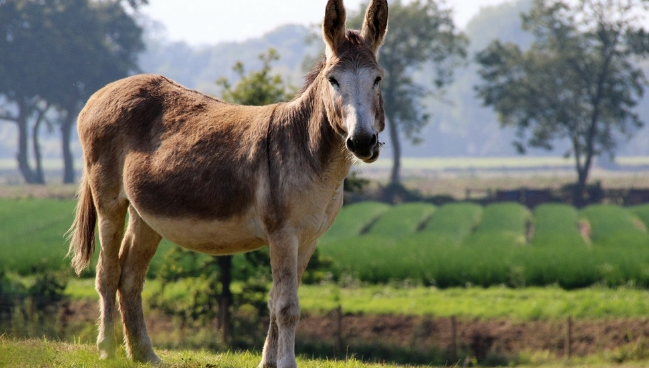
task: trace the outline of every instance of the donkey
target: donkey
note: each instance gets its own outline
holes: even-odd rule
[[[328,229],[342,205],[343,181],[356,158],[369,163],[379,158],[380,146],[378,135],[384,128],[384,115],[380,84],[383,72],[377,61],[377,53],[387,31],[388,13],[387,0],[373,0],[368,7],[361,31],[345,30],[346,14],[342,0],[328,0],[322,31],[326,49],[324,58],[307,77],[305,86],[292,101],[259,107],[230,104],[189,89],[159,75],[137,75],[111,83],[94,94],[80,113],[77,127],[84,154],[84,175],[79,188],[76,216],[70,232],[70,255],[77,274],[87,267],[94,251],[95,228],[98,223],[100,250],[95,286],[100,296],[100,315],[97,345],[101,358],[112,358],[115,353],[114,315],[117,295],[125,333],[125,345],[129,358],[143,362],[161,362],[153,349],[144,321],[141,295],[147,269],[162,237],[188,249],[215,255],[226,255],[254,250],[269,245],[273,287],[269,294],[270,324],[259,367],[296,367],[294,348],[295,329],[300,313],[297,291],[300,279],[315,248],[318,237]],[[123,231],[128,210],[128,228]]]

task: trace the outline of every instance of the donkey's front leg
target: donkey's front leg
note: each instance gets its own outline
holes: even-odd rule
[[[298,286],[298,243],[296,235],[291,231],[281,231],[269,238],[271,264],[273,283],[269,305],[271,312],[271,324],[265,346],[264,353],[260,367],[296,368],[294,347],[295,343],[295,328],[300,318],[300,311],[297,292]],[[273,357],[277,359],[275,365],[273,361]],[[273,320],[276,325],[276,331],[274,325]]]
[[[270,318],[269,327],[262,353],[262,359],[259,365],[259,368],[264,368],[277,367],[277,355],[278,329],[273,301],[275,288],[272,288],[269,294],[268,306],[270,313]]]

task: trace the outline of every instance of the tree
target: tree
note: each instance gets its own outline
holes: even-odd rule
[[[0,3],[0,92],[11,105],[6,107],[3,118],[17,123],[19,131],[19,151],[17,156],[20,169],[27,183],[43,183],[42,173],[30,167],[27,146],[29,125],[39,125],[39,119],[47,115],[42,106],[57,108],[59,118],[64,162],[64,183],[74,182],[73,160],[70,148],[71,131],[82,103],[95,91],[109,82],[126,76],[137,69],[137,53],[144,48],[141,29],[123,7],[122,1],[56,0],[7,0]],[[129,5],[135,7],[147,1],[130,0]],[[33,134],[34,148],[38,145],[38,137]],[[36,149],[37,166],[40,159]]]
[[[235,63],[233,69],[240,79],[236,86],[232,86],[225,77],[218,79],[216,83],[223,88],[222,98],[226,101],[238,104],[260,106],[288,100],[291,98],[293,88],[284,84],[282,77],[278,75],[272,76],[271,62],[278,60],[280,57],[276,50],[270,48],[266,54],[262,53],[257,57],[262,63],[262,68],[256,72],[252,72],[246,76],[245,72],[245,68],[242,62]]]
[[[417,136],[422,127],[428,123],[429,117],[420,101],[422,97],[431,92],[430,83],[438,91],[453,80],[453,71],[460,61],[465,60],[468,41],[454,26],[451,9],[443,9],[433,0],[415,0],[404,4],[399,0],[390,3],[389,28],[384,43],[379,52],[379,60],[386,73],[381,85],[385,111],[393,156],[393,165],[391,173],[391,184],[400,185],[400,163],[401,155],[400,130],[415,144],[422,140]],[[425,84],[416,81],[415,72],[423,68],[431,65],[434,70],[434,80]],[[357,28],[361,26],[364,15],[362,11],[349,20],[351,28]]]
[[[634,57],[645,58],[649,53],[649,36],[639,24],[641,11],[647,9],[647,0],[580,0],[577,5],[559,0],[535,0],[530,12],[522,16],[523,28],[533,34],[535,40],[525,53],[514,44],[495,41],[476,55],[483,83],[475,87],[485,106],[492,106],[499,115],[500,125],[516,127],[518,139],[514,143],[522,154],[527,147],[553,148],[553,140],[568,139],[572,147],[564,155],[574,157],[577,176],[573,199],[576,205],[583,205],[585,186],[594,157],[604,154],[613,155],[616,148],[616,135],[621,134],[630,137],[633,128],[641,127],[642,123],[633,109],[643,94],[643,87],[646,82],[642,70],[634,64]]]

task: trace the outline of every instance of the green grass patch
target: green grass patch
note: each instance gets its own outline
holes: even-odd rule
[[[476,228],[475,232],[465,239],[464,246],[485,247],[497,245],[502,246],[524,246],[527,242],[527,228],[532,219],[530,211],[524,206],[518,203],[510,202],[504,202],[487,205],[484,209],[481,221]]]
[[[450,203],[439,208],[433,215],[421,232],[434,234],[434,237],[430,237],[431,241],[456,245],[459,245],[467,236],[471,234],[481,219],[483,211],[483,207],[473,203]]]
[[[574,207],[564,204],[551,203],[537,206],[534,210],[534,234],[532,240],[532,245],[536,247],[540,246],[561,248],[582,247],[587,246],[578,228],[578,212]]]
[[[298,291],[301,309],[306,313],[327,313],[340,305],[344,312],[372,315],[389,314],[418,316],[423,315],[446,316],[459,316],[465,318],[479,318],[483,319],[504,318],[521,321],[536,319],[551,320],[562,320],[569,316],[582,319],[643,318],[649,315],[649,291],[635,288],[619,288],[591,287],[567,291],[557,286],[541,287],[531,287],[519,289],[503,287],[478,287],[441,289],[432,287],[412,287],[399,282],[388,285],[367,285],[360,287],[343,288],[333,284],[327,285],[301,285]],[[98,299],[93,283],[83,279],[70,280],[66,294],[75,299],[89,298]],[[154,291],[160,288],[159,282],[152,280],[146,282],[142,300],[147,301]],[[177,298],[191,298],[189,289],[182,287],[182,281],[175,287],[171,287]]]
[[[345,313],[371,314],[428,315],[443,317],[453,316],[484,319],[504,318],[517,321],[534,320],[561,320],[570,316],[581,319],[644,318],[649,312],[649,292],[645,290],[627,289],[590,288],[568,291],[555,287],[515,289],[499,287],[481,288],[457,288],[441,289],[421,287],[405,288],[398,286],[372,286],[346,289],[335,286],[320,286],[302,285],[299,290],[300,304],[304,311],[326,313],[340,305]]]
[[[9,270],[23,274],[33,273],[35,268],[62,269],[65,263],[64,259],[68,249],[64,235],[70,226],[76,202],[68,200],[40,199],[1,199],[0,204],[0,233],[2,237],[0,241],[0,267]]]
[[[644,205],[640,205],[629,207],[628,209],[631,213],[633,215],[638,219],[641,221],[645,228],[645,229],[649,229],[649,204],[642,204]]]
[[[595,246],[603,246],[619,248],[642,247],[647,247],[649,252],[649,234],[647,234],[644,223],[633,215],[631,211],[623,207],[612,205],[601,204],[588,206],[581,211],[581,216],[589,222],[591,230],[591,238]]]
[[[339,239],[356,236],[369,226],[380,216],[392,207],[384,203],[367,201],[354,204],[345,207],[341,210],[330,228],[321,238],[320,242],[327,242]]]
[[[515,203],[498,203],[483,208],[469,203],[450,204],[437,208],[425,202],[391,206],[381,203],[365,202],[343,208],[332,228],[323,238],[319,248],[322,254],[334,258],[332,272],[336,280],[358,279],[369,283],[385,283],[397,280],[407,280],[424,285],[433,285],[444,288],[471,285],[483,286],[504,285],[515,287],[551,285],[555,284],[569,289],[580,288],[596,284],[612,286],[626,285],[649,286],[649,239],[644,221],[649,218],[649,206],[626,208],[609,205],[590,206],[579,212],[566,205],[554,204],[538,206],[533,217],[525,207]],[[38,199],[0,199],[0,267],[21,275],[31,275],[35,269],[70,270],[69,261],[65,257],[69,246],[63,236],[73,221],[74,200]],[[154,275],[165,261],[164,254],[175,245],[163,240],[151,264],[148,275]],[[577,219],[589,222],[593,246],[585,246],[575,224]],[[534,237],[528,243],[528,225],[534,222]],[[84,276],[93,277],[94,261]]]
[[[397,239],[416,232],[427,222],[436,209],[434,205],[426,203],[408,203],[392,207],[380,216],[374,225],[373,224],[366,235],[373,236],[387,237]]]
[[[4,336],[0,336],[0,366],[5,367],[102,367],[110,368],[135,367],[149,367],[150,365],[132,362],[127,359],[123,346],[119,348],[115,359],[107,360],[99,360],[96,346],[90,344],[70,343],[43,340],[39,339],[17,340]],[[156,349],[156,352],[164,362],[165,367],[201,368],[206,367],[227,368],[256,367],[261,359],[260,354],[248,352],[233,352],[213,353],[205,351],[180,351]],[[340,360],[321,360],[304,357],[297,357],[298,366],[306,368],[396,368],[396,365],[363,363],[353,358]]]

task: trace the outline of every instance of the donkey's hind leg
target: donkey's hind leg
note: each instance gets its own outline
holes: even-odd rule
[[[101,359],[113,358],[117,346],[114,327],[115,305],[116,294],[121,270],[119,262],[119,251],[124,232],[124,224],[128,202],[116,200],[116,196],[108,195],[106,196],[97,196],[97,210],[99,226],[99,234],[101,247],[98,262],[96,268],[96,288],[100,297],[100,314],[97,344]]]
[[[134,208],[129,206],[129,223],[119,257],[122,270],[119,282],[119,300],[125,332],[125,338],[127,353],[132,360],[143,362],[160,362],[159,357],[154,353],[151,341],[148,334],[143,315],[141,294],[144,284],[146,271],[161,239],[160,235],[148,226],[142,219]]]

